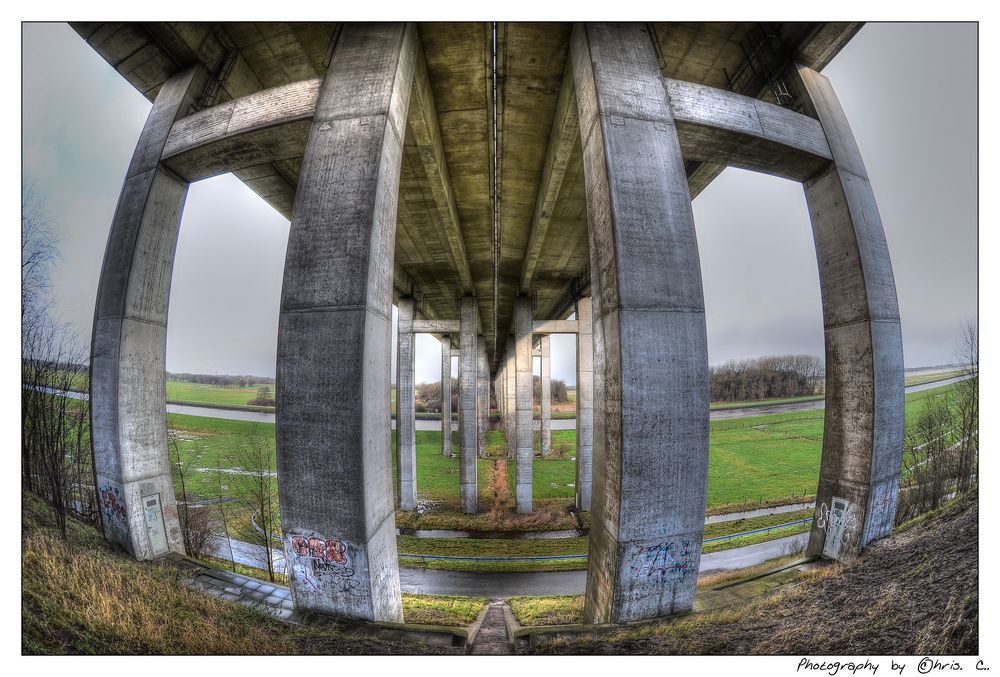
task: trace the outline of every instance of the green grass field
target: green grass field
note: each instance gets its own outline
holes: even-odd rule
[[[815,492],[822,441],[823,413],[815,411],[711,422],[710,427],[710,448],[708,494],[708,507],[808,495]],[[172,414],[168,416],[169,427],[180,436],[178,443],[184,460],[191,459],[195,468],[231,467],[240,444],[253,427],[273,445],[275,425]],[[440,433],[436,431],[417,431],[417,486],[421,499],[452,507],[459,502],[459,462],[457,456],[443,457],[440,452]],[[572,458],[575,442],[575,431],[553,431],[553,454],[549,459],[536,458],[534,464],[534,497],[539,500],[554,499],[571,501],[575,492],[575,462]],[[218,494],[216,473],[192,471],[187,481],[188,493],[212,499]],[[940,396],[947,386],[909,395],[906,399],[906,416],[910,421],[929,398]],[[480,459],[478,469],[480,496],[485,500],[489,460]],[[487,442],[494,450],[504,447],[503,431],[491,431]],[[514,487],[515,461],[508,461],[508,485]]]

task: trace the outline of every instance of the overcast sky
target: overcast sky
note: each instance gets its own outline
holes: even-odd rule
[[[872,182],[890,250],[899,300],[907,368],[952,362],[961,324],[977,315],[977,32],[972,24],[868,24],[824,71],[832,82],[851,123]],[[100,266],[121,183],[150,104],[64,24],[23,25],[23,171],[25,180],[43,198],[62,255],[51,280],[56,310],[89,341]],[[694,208],[705,289],[710,362],[715,364],[734,358],[790,353],[824,354],[817,264],[802,186],[791,182],[729,168],[694,201]],[[278,308],[289,223],[235,178],[226,175],[190,186],[177,251],[169,313],[167,369],[176,372],[274,374]],[[439,343],[430,336],[419,337],[416,381],[439,380]],[[574,338],[553,337],[553,376],[574,382]]]

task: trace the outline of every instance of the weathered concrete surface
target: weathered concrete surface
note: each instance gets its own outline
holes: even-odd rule
[[[517,389],[516,385],[517,373],[515,358],[516,350],[516,342],[514,336],[508,336],[506,342],[506,349],[504,357],[505,389],[505,398],[506,402],[504,420],[507,442],[508,459],[512,460],[517,458],[517,438],[516,434],[517,424]]]
[[[832,157],[821,124],[815,119],[780,106],[712,87],[674,80],[664,79],[683,155],[686,161],[696,160],[715,164],[733,166],[774,175],[797,181],[807,180],[826,167]]]
[[[490,408],[489,398],[490,380],[489,365],[485,340],[483,336],[477,336],[477,367],[478,371],[477,390],[478,424],[477,441],[478,457],[486,457],[486,448]]]
[[[844,113],[828,80],[808,67],[798,67],[796,84],[802,97],[821,122],[834,158],[834,166],[805,185],[820,272],[826,348],[826,401],[823,448],[815,518],[807,553],[839,559],[852,559],[872,540],[887,535],[893,526],[898,495],[904,427],[904,383],[902,342],[895,285],[887,244],[867,172]]]
[[[708,376],[706,332],[698,251],[683,159],[652,43],[641,25],[576,25],[570,50],[579,111],[587,189],[594,316],[595,391],[594,488],[585,615],[587,623],[630,621],[689,610],[693,604],[703,531],[708,459]]]
[[[527,513],[532,511],[532,468],[534,453],[533,446],[533,381],[532,358],[532,302],[529,296],[518,296],[515,306],[515,332],[516,404],[515,427],[516,451],[515,492],[517,513]]]
[[[540,339],[541,355],[540,369],[541,373],[540,380],[540,452],[543,457],[548,456],[551,450],[551,345],[549,335],[542,335]]]
[[[415,362],[415,338],[413,330],[414,302],[412,298],[404,297],[399,300],[397,307],[397,366],[396,389],[396,455],[398,483],[398,508],[405,511],[415,510],[417,506],[415,424],[415,390],[414,386]]]
[[[172,552],[184,553],[171,475],[167,441],[165,375],[166,322],[171,275],[182,210],[189,185],[160,165],[162,150],[173,123],[188,110],[204,81],[205,72],[193,67],[169,79],[160,90],[137,143],[119,199],[106,248],[96,303],[91,358],[91,415],[96,483],[105,538],[121,545],[140,560]]]
[[[418,35],[413,24],[351,25],[342,31],[321,89],[303,163],[287,251],[279,320],[277,414],[278,481],[286,557],[290,566],[290,583],[297,608],[368,620],[402,622],[391,482],[389,382],[393,256],[401,156]]]
[[[576,507],[579,512],[591,511],[593,460],[594,417],[594,367],[592,298],[586,297],[579,300],[576,305],[576,314],[578,325],[576,362],[577,366],[576,469]]]
[[[443,456],[451,456],[452,441],[451,436],[452,412],[452,400],[451,383],[452,379],[451,358],[451,336],[442,336],[441,341],[441,407],[442,415],[441,419],[442,451]]]
[[[466,296],[461,299],[461,351],[459,361],[459,415],[461,511],[470,514],[476,512],[478,507],[478,490],[477,467],[478,445],[478,360],[477,333],[478,321],[476,301],[474,297]]]

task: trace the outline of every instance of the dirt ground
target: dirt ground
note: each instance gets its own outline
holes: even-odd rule
[[[678,654],[957,655],[978,653],[978,499],[972,494],[929,517],[897,530],[891,537],[872,545],[854,564],[829,566],[807,574],[804,582],[790,590],[743,607],[620,631],[613,635],[579,638],[572,641],[547,644],[537,650],[541,653]]]

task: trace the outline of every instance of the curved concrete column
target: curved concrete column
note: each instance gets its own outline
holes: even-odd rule
[[[847,119],[827,78],[808,68],[798,67],[798,85],[807,106],[812,108],[823,126],[835,162],[828,170],[804,184],[814,235],[821,282],[826,350],[826,402],[823,447],[816,513],[807,553],[842,560],[856,556],[870,541],[889,534],[894,521],[898,494],[904,427],[904,386],[902,341],[894,280],[887,244],[869,179]]]
[[[477,444],[479,457],[485,457],[489,419],[489,390],[490,386],[489,373],[489,367],[485,337],[477,336],[478,360],[478,378],[477,382],[478,398],[478,417]]]
[[[179,226],[188,184],[160,164],[166,138],[174,122],[188,111],[204,82],[204,72],[191,68],[169,79],[161,88],[138,141],[122,189],[107,244],[96,303],[91,359],[91,415],[95,478],[105,538],[122,546],[138,559],[149,559],[170,551],[184,553],[170,469],[166,420],[165,363],[166,327],[170,285]]]
[[[367,620],[402,621],[402,616],[392,495],[389,394],[393,257],[401,154],[418,36],[412,24],[346,24],[341,33],[320,92],[302,166],[287,249],[279,323],[277,374],[277,465],[285,549],[296,608]]]
[[[547,333],[540,337],[541,360],[540,365],[541,374],[540,393],[540,452],[543,457],[547,457],[551,450],[551,348],[550,337]]]
[[[461,299],[461,350],[459,358],[459,423],[461,511],[470,515],[478,511],[478,482],[477,467],[478,445],[478,350],[477,346],[478,312],[475,297],[466,296]]]
[[[452,415],[451,396],[451,336],[443,336],[441,340],[441,416],[442,450],[443,456],[451,456],[451,422]]]
[[[586,24],[574,27],[570,50],[579,113],[587,197],[594,314],[594,487],[584,619],[587,623],[623,622],[689,610],[693,606],[704,524],[708,457],[708,373],[706,331],[698,251],[683,159],[653,46],[641,25]]]
[[[534,453],[533,434],[533,389],[532,344],[533,319],[532,314],[532,299],[527,296],[518,296],[515,301],[515,345],[514,358],[516,373],[514,430],[516,449],[515,493],[516,499],[516,509],[518,513],[528,513],[532,511],[532,468]]]
[[[415,348],[413,327],[414,315],[414,299],[405,297],[399,299],[397,306],[397,367],[396,390],[396,454],[398,485],[398,507],[404,511],[414,511],[417,505],[415,438],[415,394],[414,390]]]
[[[514,336],[508,336],[506,340],[505,363],[505,398],[506,404],[504,417],[505,431],[507,438],[507,455],[509,460],[516,459],[517,451],[516,416],[517,411],[516,396],[516,365],[515,361],[516,345]]]
[[[578,324],[576,361],[577,367],[576,426],[576,508],[581,512],[591,511],[592,485],[594,420],[593,379],[594,372],[593,333],[593,319],[591,298],[587,297],[579,300],[576,306],[576,315]]]

